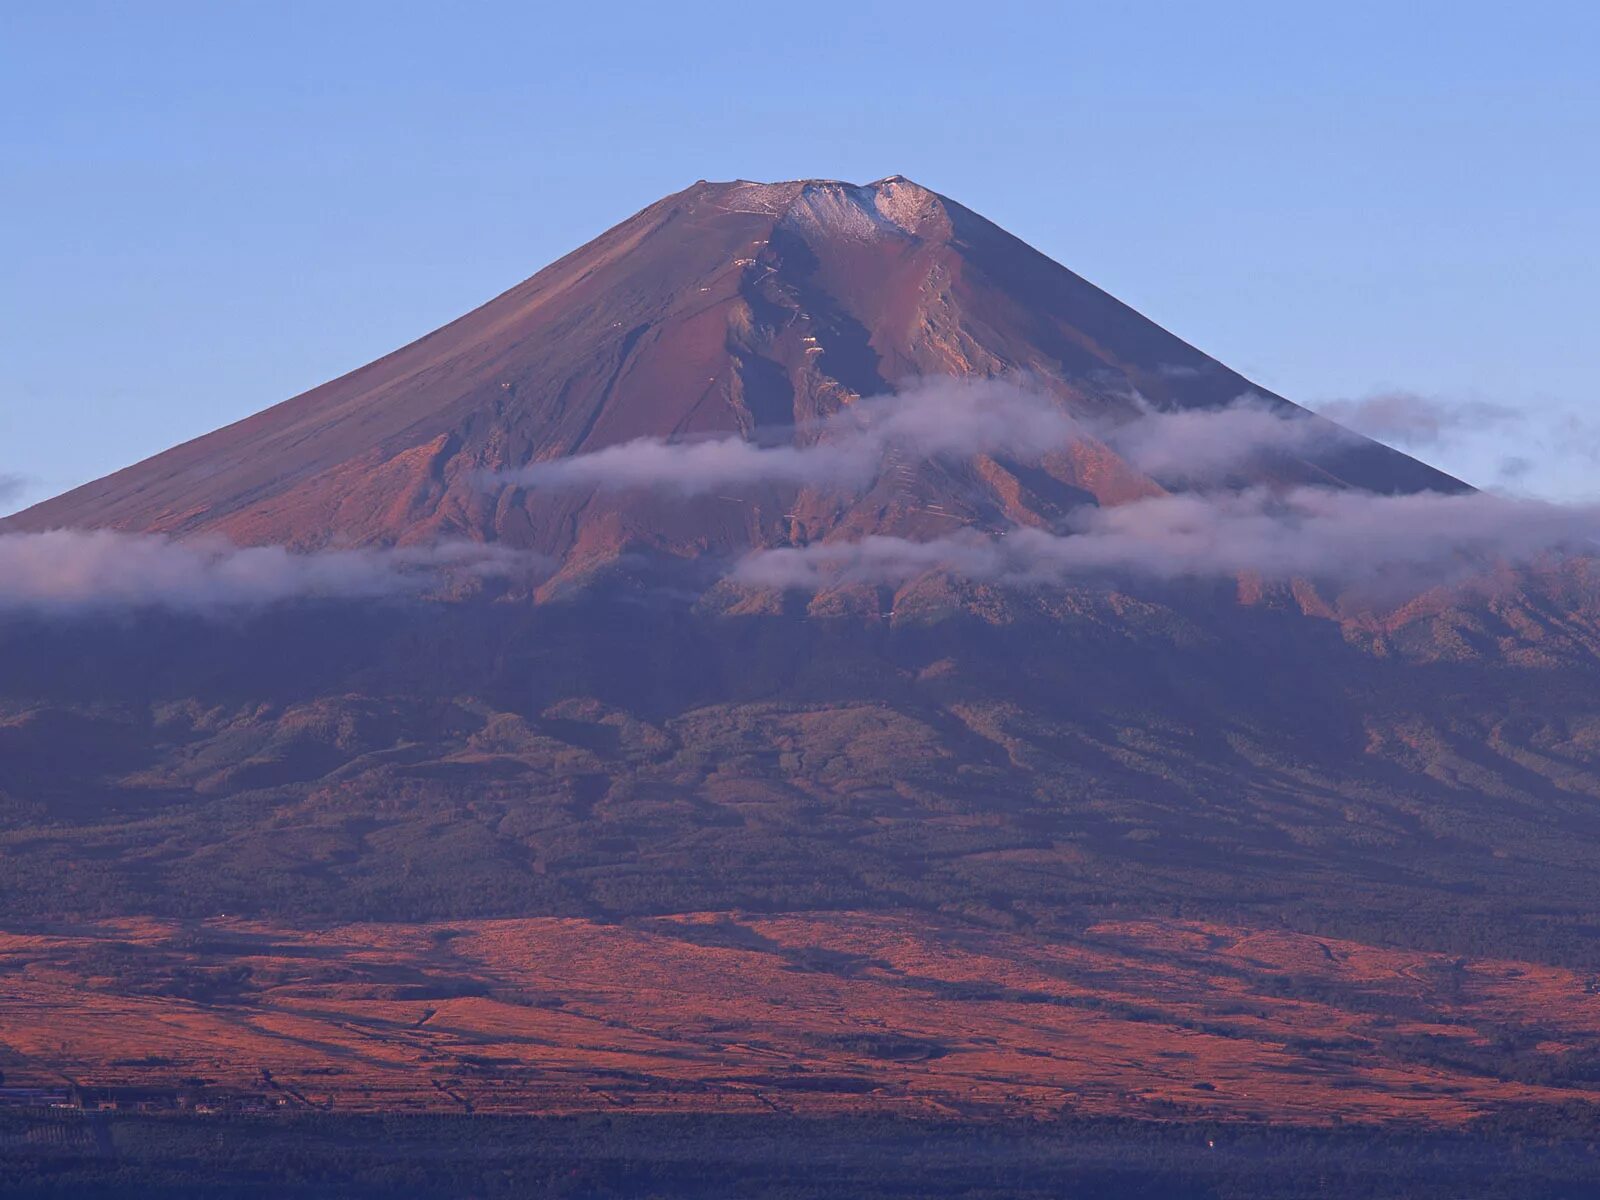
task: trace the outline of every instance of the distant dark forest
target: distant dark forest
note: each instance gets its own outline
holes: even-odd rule
[[[980,597],[961,596],[886,620],[782,613],[743,617],[621,596],[541,606],[482,604],[286,609],[247,619],[129,618],[130,623],[0,620],[0,908],[12,922],[66,917],[260,915],[298,921],[580,915],[611,919],[696,910],[916,909],[1002,927],[1072,928],[1110,914],[1207,918],[1466,954],[1600,967],[1600,776],[1592,770],[1600,722],[1588,628],[1572,613],[1530,642],[1526,596],[1480,602],[1379,631],[1189,591],[1178,597],[1053,596],[1058,610],[973,614]]]

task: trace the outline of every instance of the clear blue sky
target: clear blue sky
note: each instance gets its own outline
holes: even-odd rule
[[[1600,366],[1594,292],[1600,257],[1600,7],[1591,3],[923,3],[653,4],[81,2],[13,2],[0,12],[0,474],[28,477],[0,511],[99,475],[340,374],[456,316],[656,198],[698,179],[910,176],[975,208],[1260,383],[1307,403],[1390,388],[1516,405],[1534,419],[1424,455],[1478,479],[1508,447],[1536,460],[1531,490],[1577,495],[1595,472],[1586,425],[1557,426],[1559,414],[1585,414]]]

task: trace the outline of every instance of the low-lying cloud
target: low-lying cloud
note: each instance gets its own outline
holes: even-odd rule
[[[1406,391],[1389,391],[1356,398],[1337,399],[1320,404],[1316,410],[1318,414],[1360,433],[1386,442],[1415,447],[1432,446],[1467,433],[1478,433],[1521,419],[1518,410],[1482,400],[1450,401]]]
[[[736,435],[693,441],[641,438],[586,454],[540,462],[494,476],[495,481],[540,489],[591,487],[606,490],[652,488],[687,496],[758,483],[828,487],[859,487],[871,481],[887,455],[897,451],[916,458],[995,453],[1033,459],[1080,436],[1077,424],[1047,397],[1006,382],[949,380],[932,381],[892,396],[863,400],[818,423],[808,444],[763,445]]]
[[[1309,455],[1350,440],[1351,435],[1310,414],[1247,395],[1226,408],[1167,412],[1148,409],[1110,419],[1073,418],[1049,395],[1011,382],[949,379],[923,382],[893,395],[860,401],[818,424],[808,444],[763,445],[736,435],[692,441],[642,438],[580,455],[540,462],[494,476],[493,481],[534,488],[656,489],[684,496],[761,483],[784,485],[855,488],[869,484],[891,455],[924,460],[992,453],[1029,462],[1081,440],[1105,442],[1138,468],[1160,479],[1191,481],[1213,479],[1270,455]]]
[[[0,612],[71,613],[118,609],[157,608],[198,614],[255,608],[302,599],[352,600],[425,596],[462,579],[514,575],[536,571],[538,564],[532,555],[464,541],[422,547],[368,548],[297,553],[281,546],[239,547],[215,538],[180,541],[165,536],[97,531],[62,530],[39,533],[0,534]]]
[[[1498,564],[1525,565],[1551,554],[1593,553],[1600,542],[1600,507],[1562,505],[1482,494],[1383,496],[1365,492],[1299,487],[1282,493],[1260,488],[1231,493],[1163,496],[1114,507],[1085,509],[1064,533],[1018,527],[993,536],[971,531],[927,541],[880,537],[755,552],[737,564],[732,579],[757,586],[813,589],[845,582],[900,584],[929,571],[1006,584],[1064,583],[1108,576],[1159,579],[1222,577],[1248,573],[1272,580],[1301,578],[1414,591],[1454,582]]]
[[[1149,409],[1130,420],[1113,425],[1101,423],[1089,431],[1141,471],[1157,479],[1174,482],[1213,480],[1265,459],[1284,456],[1310,457],[1358,440],[1339,427],[1300,410],[1273,405],[1259,397],[1246,394],[1224,408],[1159,411]]]
[[[1596,497],[1595,468],[1600,461],[1600,426],[1586,410],[1546,399],[1514,407],[1478,398],[1452,398],[1401,391],[1383,391],[1360,397],[1329,400],[1318,404],[1315,412],[1364,435],[1410,450],[1427,450],[1449,472],[1521,493],[1530,492],[1557,498],[1590,500]]]
[[[1164,579],[1242,574],[1420,588],[1461,578],[1496,563],[1523,564],[1552,553],[1593,553],[1600,535],[1600,508],[1479,494],[1390,496],[1323,488],[1207,488],[1273,456],[1313,457],[1348,447],[1357,436],[1318,416],[1248,395],[1221,409],[1156,411],[1138,399],[1113,417],[1075,419],[1052,396],[1011,382],[950,380],[922,383],[897,395],[860,401],[812,428],[807,443],[763,444],[736,436],[692,441],[641,439],[495,476],[531,488],[655,489],[684,497],[758,483],[864,488],[892,462],[989,453],[1032,462],[1083,439],[1100,442],[1158,481],[1195,485],[1198,490],[1102,508],[1087,505],[1054,531],[1019,526],[989,535],[972,530],[924,542],[884,536],[761,551],[734,565],[731,577],[753,585],[808,588],[846,581],[898,584],[932,569],[1001,583],[1061,583],[1100,575]],[[157,536],[63,532],[0,535],[0,610],[64,611],[151,606],[204,613],[307,598],[352,599],[435,595],[462,578],[541,573],[534,556],[470,543],[299,554],[282,547],[238,548],[219,540],[180,541]],[[1362,401],[1360,410],[1328,407],[1396,441],[1442,439],[1466,420],[1508,420],[1497,407],[1460,408],[1397,393]]]
[[[14,473],[0,472],[0,511],[6,510],[13,506],[27,491],[30,482],[27,477]]]

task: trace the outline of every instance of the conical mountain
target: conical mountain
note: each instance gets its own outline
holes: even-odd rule
[[[936,533],[944,522],[1046,513],[1085,499],[1112,502],[1160,487],[1104,447],[1086,442],[1041,471],[1021,472],[1000,458],[965,464],[955,474],[901,469],[849,505],[799,494],[804,488],[769,486],[666,503],[647,492],[495,486],[492,473],[641,438],[719,435],[803,440],[828,413],[926,376],[1030,378],[1076,415],[1112,416],[1138,402],[1164,410],[1219,407],[1248,392],[1289,407],[975,213],[900,176],[863,186],[831,181],[699,183],[654,204],[480,308],[386,357],[295,398],[27,510],[0,525],[13,531],[66,527],[223,534],[239,542],[309,547],[464,538],[507,542],[573,562],[645,547],[680,553],[733,552],[837,532]],[[1460,488],[1459,482],[1377,443],[1353,442],[1333,460],[1277,462],[1275,478],[1396,492]]]

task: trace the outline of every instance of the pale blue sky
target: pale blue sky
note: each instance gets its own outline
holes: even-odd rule
[[[659,196],[698,179],[910,176],[973,207],[1260,383],[1309,404],[1391,388],[1516,406],[1530,417],[1421,454],[1482,483],[1511,452],[1536,463],[1522,486],[1552,495],[1591,494],[1590,392],[1600,367],[1593,284],[1600,262],[1600,6],[1586,3],[790,3],[529,5],[492,3],[90,3],[5,0],[0,6],[0,473],[28,477],[0,511],[92,478],[349,370],[458,315]]]

